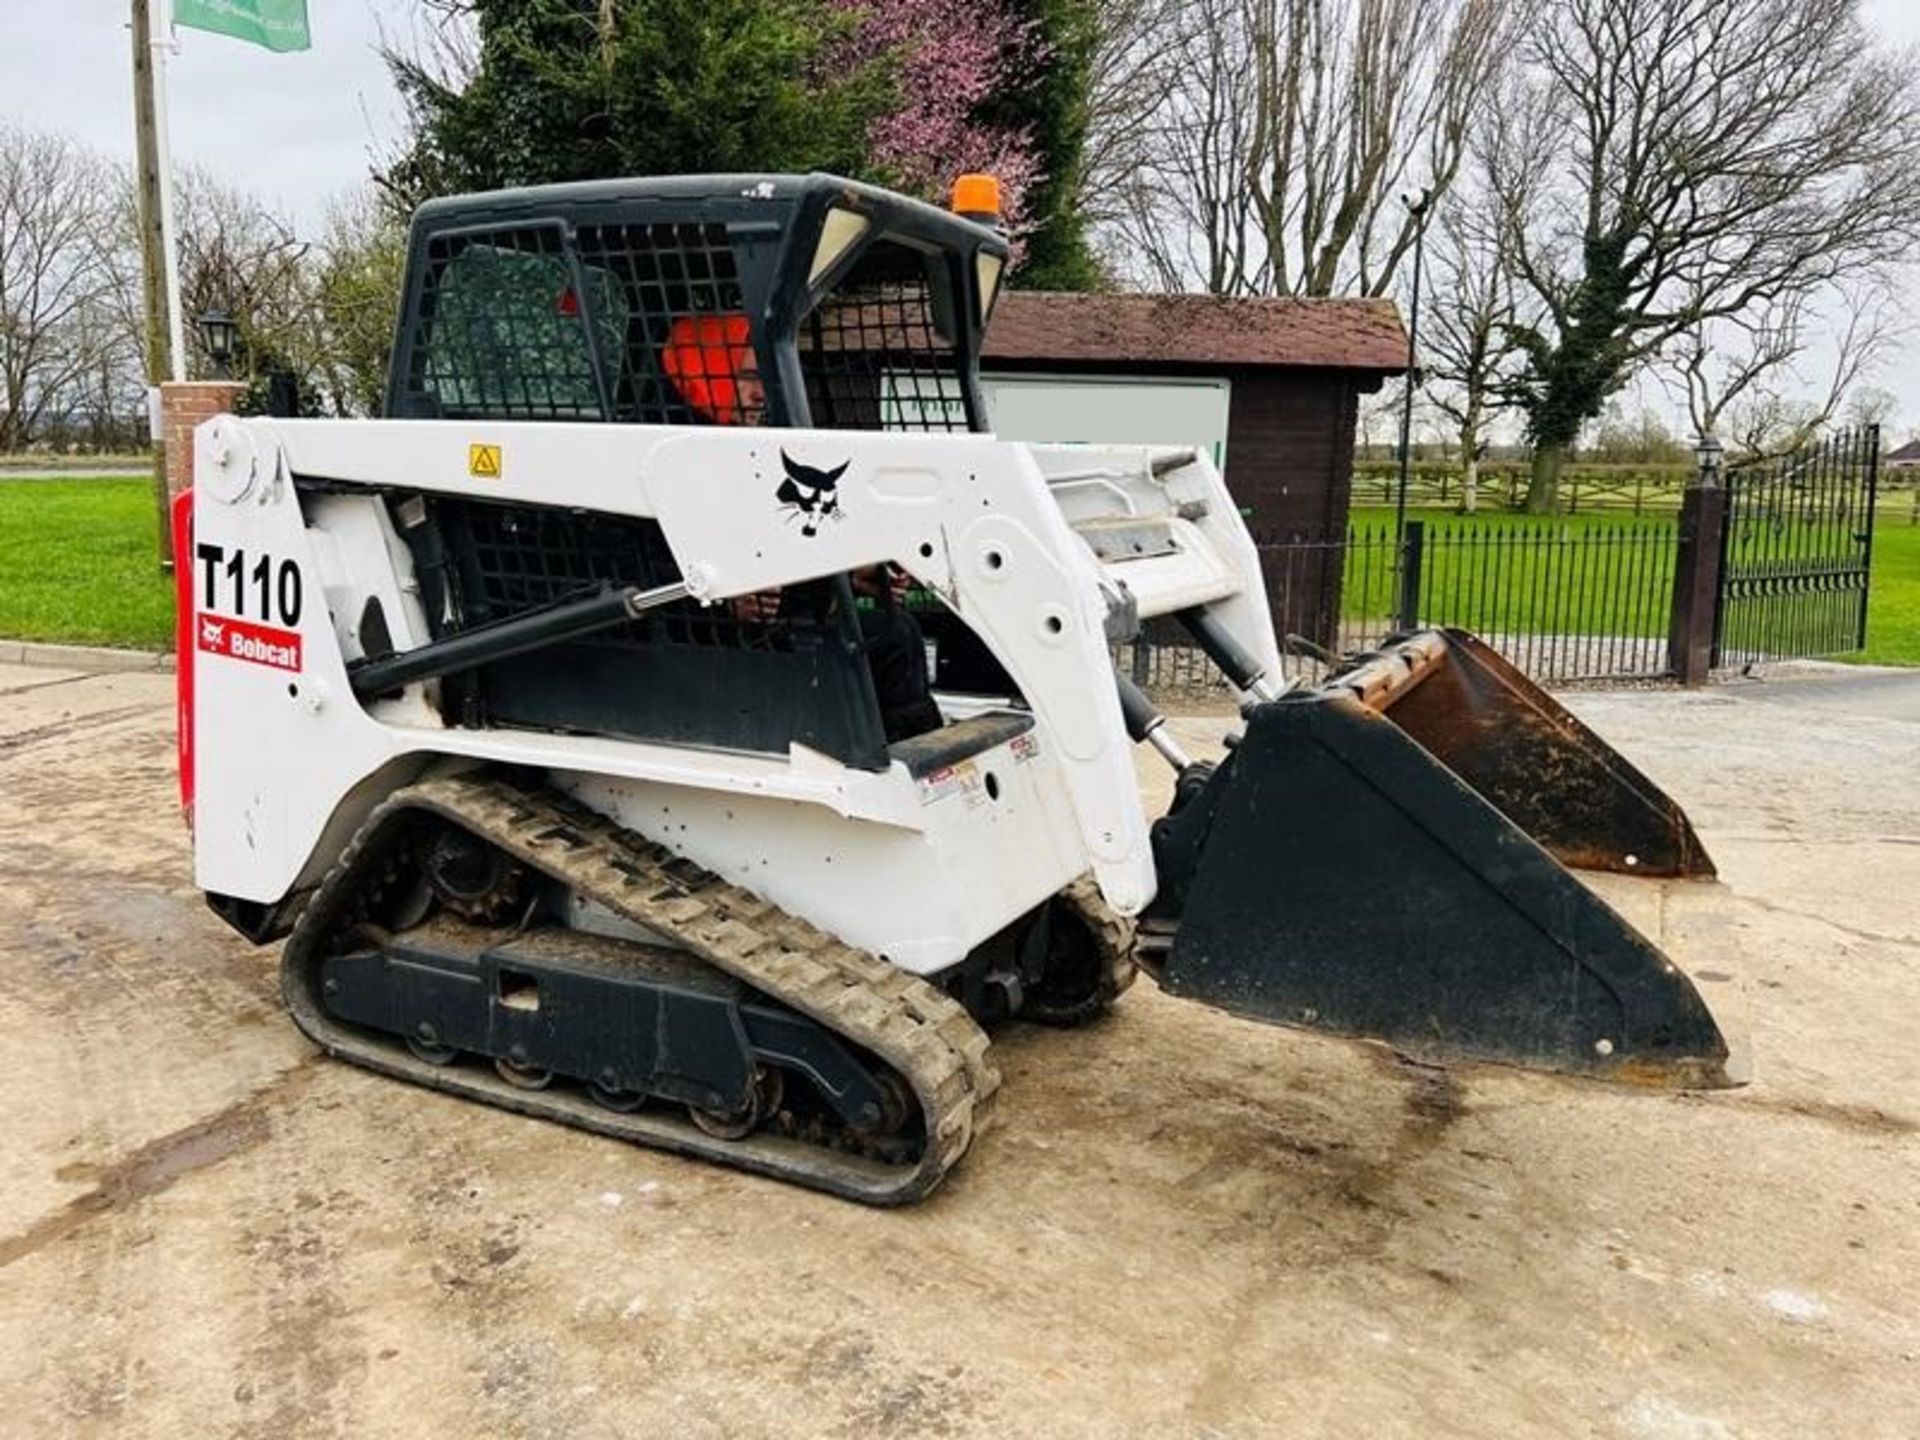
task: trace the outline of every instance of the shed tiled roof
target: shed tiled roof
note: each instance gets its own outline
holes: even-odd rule
[[[1884,459],[1888,462],[1899,464],[1907,464],[1920,463],[1920,440],[1914,440],[1886,453]]]
[[[1001,296],[985,336],[983,359],[989,366],[996,362],[1136,362],[1191,365],[1332,368],[1396,374],[1404,371],[1409,343],[1394,303],[1383,299],[1242,298],[1184,294],[1156,295],[1012,291]]]

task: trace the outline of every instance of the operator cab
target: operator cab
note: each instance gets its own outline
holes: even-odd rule
[[[757,424],[803,428],[948,432],[987,430],[977,379],[978,345],[1008,259],[1007,239],[995,229],[919,202],[831,176],[738,175],[585,182],[431,201],[416,213],[410,239],[406,299],[386,406],[391,417],[517,420],[597,420],[658,425]]]
[[[415,214],[386,414],[395,418],[982,433],[989,428],[978,382],[979,343],[1009,258],[1006,238],[996,227],[852,181],[818,175],[681,177],[558,185],[431,201]],[[441,708],[451,723],[571,730],[784,755],[796,741],[860,768],[885,769],[895,756],[862,643],[861,610],[876,603],[839,575],[784,598],[776,616],[684,602],[541,655],[499,661],[444,681]],[[608,584],[664,585],[680,578],[655,521],[428,495],[403,524],[436,640]],[[906,599],[926,634],[937,689],[1011,697],[1013,687],[981,643],[928,594]],[[831,501],[798,475],[792,500],[803,524],[830,518]]]

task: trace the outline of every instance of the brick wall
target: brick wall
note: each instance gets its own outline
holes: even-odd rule
[[[229,381],[163,383],[161,401],[169,496],[176,496],[191,485],[193,465],[193,433],[196,427],[211,417],[230,411],[234,403],[246,389],[246,385]]]

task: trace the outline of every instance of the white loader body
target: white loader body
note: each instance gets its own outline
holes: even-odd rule
[[[1251,539],[1212,465],[1192,452],[1018,445],[978,436],[522,423],[243,420],[223,416],[197,434],[194,567],[196,879],[206,891],[270,905],[317,883],[379,800],[419,775],[487,763],[544,772],[557,789],[857,946],[918,974],[937,972],[1089,870],[1116,911],[1135,914],[1155,895],[1155,871],[1112,670],[1110,616],[1150,617],[1204,604],[1273,675],[1279,662]],[[1022,705],[1032,724],[920,774],[903,758],[876,772],[794,745],[785,756],[535,729],[461,725],[441,711],[435,679],[362,701],[350,681],[369,600],[376,601],[394,652],[431,643],[414,561],[395,519],[420,494],[657,520],[690,594],[707,606],[888,561],[933,593],[989,647],[1020,696],[939,696],[947,719]],[[784,458],[821,469],[845,465],[832,513],[812,519],[779,502]]]

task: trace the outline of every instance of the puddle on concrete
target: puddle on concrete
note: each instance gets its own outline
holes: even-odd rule
[[[123,1159],[102,1166],[79,1161],[62,1166],[55,1175],[63,1181],[93,1182],[93,1188],[17,1235],[0,1240],[0,1270],[62,1238],[94,1217],[118,1210],[163,1191],[183,1177],[264,1142],[272,1131],[264,1106],[269,1094],[277,1097],[311,1073],[312,1061],[303,1061],[265,1089],[204,1120],[149,1142]]]

